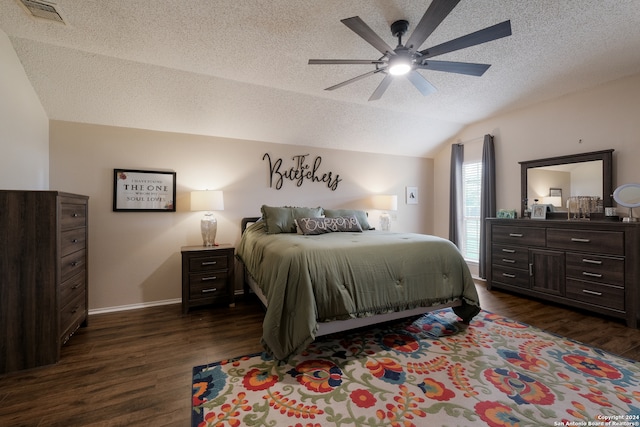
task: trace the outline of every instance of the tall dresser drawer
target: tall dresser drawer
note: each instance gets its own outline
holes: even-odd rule
[[[86,249],[86,230],[85,226],[80,228],[67,230],[61,232],[60,244],[61,248],[61,256],[65,256],[81,249]]]
[[[87,204],[61,203],[61,212],[60,221],[61,229],[64,230],[77,227],[81,227],[86,226],[87,220]]]
[[[566,284],[566,296],[573,299],[584,302],[610,308],[617,310],[625,310],[624,295],[624,288],[619,286],[608,285],[571,279],[567,277]]]
[[[86,309],[87,311],[85,293],[83,290],[79,295],[60,310],[60,333],[62,343],[66,342],[73,333],[79,327],[86,315]]]
[[[571,229],[549,229],[547,232],[547,247],[554,248],[571,250],[607,254],[624,255],[624,233],[615,231],[569,230]]]
[[[530,280],[529,271],[527,270],[514,269],[497,265],[493,265],[493,281],[502,283],[508,285],[515,286],[523,288],[530,288]]]
[[[493,235],[493,242],[514,245],[539,246],[545,246],[545,228],[529,227],[494,226],[492,231]]]
[[[624,283],[624,259],[618,258],[599,256],[588,254],[581,254],[566,252],[566,276],[595,282],[606,283]]]
[[[74,299],[79,295],[84,293],[86,289],[86,273],[84,269],[80,273],[74,276],[70,279],[65,281],[60,285],[59,290],[59,296],[60,306],[63,307],[70,303]]]
[[[528,269],[528,249],[525,247],[511,246],[497,245],[493,245],[492,263],[509,267],[523,269]]]
[[[82,249],[82,250],[72,253],[61,258],[61,280],[65,281],[79,272],[85,269],[87,259],[86,258],[86,250]]]

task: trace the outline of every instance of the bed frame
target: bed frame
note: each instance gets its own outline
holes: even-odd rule
[[[344,320],[337,320],[329,322],[318,322],[318,329],[316,336],[328,335],[329,334],[363,327],[414,316],[418,316],[429,312],[444,308],[459,306],[463,303],[459,299],[450,303],[426,307],[419,307],[412,309],[369,316]],[[268,301],[255,281],[247,274],[246,269],[243,264],[243,284],[245,296],[250,291],[256,295],[266,308],[268,304]],[[247,226],[258,221],[261,217],[247,217],[242,218],[241,227],[243,234]]]

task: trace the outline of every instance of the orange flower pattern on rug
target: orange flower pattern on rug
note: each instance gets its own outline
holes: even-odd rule
[[[304,352],[285,363],[276,361],[266,354],[249,355],[197,367],[193,369],[192,427],[288,426],[293,427],[402,426],[484,425],[499,427],[555,425],[587,425],[609,419],[627,420],[640,425],[640,364],[497,315],[483,311],[467,326],[458,324],[455,314],[448,308],[421,317],[358,331],[341,333],[315,341]]]

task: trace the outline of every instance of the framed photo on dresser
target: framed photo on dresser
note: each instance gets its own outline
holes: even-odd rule
[[[534,204],[532,207],[531,215],[531,219],[542,219],[542,220],[546,219],[546,216],[547,206],[543,204],[543,205]]]
[[[126,169],[114,169],[113,181],[114,179],[113,211],[123,212],[127,211],[150,212],[176,212],[175,202],[176,196],[176,172],[150,171]]]

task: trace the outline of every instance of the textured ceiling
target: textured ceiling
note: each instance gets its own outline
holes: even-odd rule
[[[378,59],[380,53],[339,21],[357,14],[392,47],[397,44],[388,27],[394,20],[405,19],[410,22],[409,35],[429,5],[431,0],[107,0],[59,0],[55,1],[67,25],[32,18],[15,0],[0,0],[0,29],[8,35],[50,119],[257,140],[298,145],[426,157],[466,125],[498,113],[522,107],[640,72],[640,0],[462,0],[423,45],[423,49],[510,19],[513,36],[444,55],[436,59],[493,64],[481,78],[433,71],[420,71],[439,91],[424,98],[404,77],[394,82],[379,101],[367,101],[383,77],[377,74],[332,92],[325,88],[371,70],[371,65],[307,65],[308,58]]]

